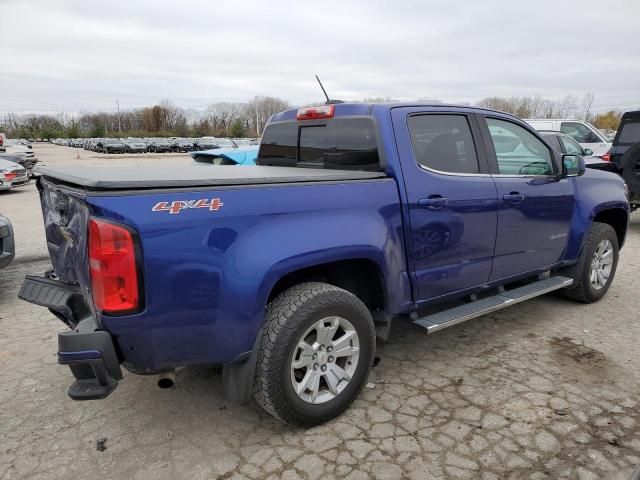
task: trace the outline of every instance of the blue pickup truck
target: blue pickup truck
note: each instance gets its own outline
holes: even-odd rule
[[[628,227],[629,205],[623,180],[615,174],[586,168],[581,157],[556,153],[535,130],[511,115],[478,108],[424,104],[351,104],[343,103],[292,110],[273,115],[264,132],[255,166],[184,166],[179,168],[43,168],[38,183],[53,271],[25,278],[19,297],[46,307],[69,327],[58,338],[58,363],[69,366],[75,378],[68,395],[77,400],[105,398],[123,378],[121,367],[138,374],[158,374],[167,386],[175,368],[192,364],[222,364],[223,389],[230,399],[243,403],[253,398],[272,415],[288,423],[313,426],[341,414],[365,385],[374,358],[376,337],[387,337],[392,320],[409,321],[429,333],[558,289],[577,302],[595,302],[604,296],[611,284]]]

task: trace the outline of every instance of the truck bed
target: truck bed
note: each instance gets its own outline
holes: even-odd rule
[[[317,169],[290,167],[258,166],[216,166],[196,164],[195,165],[132,167],[42,167],[37,171],[42,177],[92,191],[139,190],[166,188],[207,187],[221,186],[338,181],[375,179],[386,177],[385,173],[368,171]]]

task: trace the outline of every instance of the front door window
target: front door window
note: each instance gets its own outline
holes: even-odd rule
[[[498,166],[498,173],[502,175],[538,175],[547,176],[553,174],[553,166],[551,153],[548,147],[532,133],[518,125],[507,121],[487,117],[487,123],[496,154]]]

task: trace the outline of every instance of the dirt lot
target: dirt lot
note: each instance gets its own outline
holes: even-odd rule
[[[327,424],[307,431],[282,425],[252,405],[239,407],[228,404],[220,393],[221,378],[213,368],[197,367],[180,369],[174,389],[159,390],[154,379],[127,374],[115,393],[105,401],[74,403],[65,394],[72,377],[67,368],[56,365],[56,333],[65,327],[44,309],[20,301],[15,297],[24,274],[43,272],[48,266],[40,210],[34,185],[0,195],[0,211],[14,222],[18,252],[15,262],[0,274],[0,477],[10,479],[94,478],[135,479],[182,478],[354,478],[576,479],[626,479],[640,459],[640,299],[636,274],[640,265],[640,214],[634,215],[615,282],[605,300],[587,307],[549,295],[426,337],[401,322],[395,325],[390,341],[378,349],[379,360],[370,385],[343,416]],[[187,155],[104,155],[70,149],[51,145],[35,145],[34,150],[45,164],[144,164],[189,163]]]

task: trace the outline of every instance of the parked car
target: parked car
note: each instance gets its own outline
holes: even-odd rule
[[[542,135],[552,147],[562,154],[579,155],[583,157],[587,168],[592,168],[606,171],[614,173],[618,173],[618,169],[615,163],[600,156],[595,156],[591,150],[583,147],[570,136],[561,132],[549,131],[539,131]]]
[[[630,200],[633,210],[640,208],[640,111],[631,111],[623,114],[622,118],[611,148],[605,157],[615,164],[619,170],[628,186],[630,193]]]
[[[191,156],[196,162],[205,163],[210,163],[216,165],[241,165],[246,166],[255,165],[259,146],[244,146],[236,148],[222,148],[209,150],[189,152]]]
[[[525,121],[539,131],[560,131],[569,135],[577,141],[582,147],[591,149],[594,155],[601,156],[607,153],[611,146],[610,142],[600,130],[588,122],[580,120],[566,119],[526,119]]]
[[[6,141],[7,145],[20,146],[27,147],[28,149],[32,149],[32,142],[26,139],[19,138],[17,139],[7,139]]]
[[[215,138],[211,137],[205,137],[201,138],[194,139],[194,150],[208,150],[212,149],[219,148],[219,146]]]
[[[101,138],[95,138],[91,143],[91,151],[98,152],[103,150],[105,139]]]
[[[95,138],[91,143],[89,148],[91,151],[98,152],[103,152],[106,140],[107,139],[101,138]]]
[[[102,144],[102,152],[110,154],[111,153],[125,153],[125,145],[121,140],[117,139],[109,139],[111,138],[103,140],[105,141]]]
[[[174,141],[172,145],[173,151],[178,152],[190,152],[194,150],[194,142],[190,139],[183,138],[179,138]]]
[[[123,141],[124,147],[124,151],[128,153],[142,153],[147,152],[147,147],[146,143],[142,139],[138,138],[128,138]]]
[[[116,168],[74,167],[42,168],[38,182],[54,274],[26,276],[19,297],[48,308],[72,328],[58,335],[58,362],[69,366],[76,379],[67,393],[76,400],[108,397],[123,378],[120,364],[133,373],[158,373],[164,385],[170,384],[173,368],[191,364],[222,364],[222,386],[231,400],[245,403],[252,395],[264,409],[282,421],[313,426],[343,413],[364,386],[374,359],[376,334],[385,338],[393,319],[404,318],[429,333],[555,290],[585,304],[601,299],[611,287],[630,217],[624,182],[617,175],[585,167],[582,157],[557,153],[532,127],[510,115],[480,108],[411,103],[337,104],[291,110],[274,115],[265,128],[255,167],[200,165]]]
[[[15,256],[15,243],[12,225],[8,218],[0,215],[0,269],[4,268],[11,263]]]
[[[19,142],[12,140],[5,140],[5,152],[2,153],[22,155],[29,158],[35,158],[35,155],[30,145],[25,145]]]
[[[18,186],[26,185],[29,179],[27,169],[18,163],[0,158],[0,191],[8,190]]]
[[[27,170],[28,177],[30,177],[33,172],[35,165],[40,161],[33,157],[29,157],[23,154],[10,154],[0,153],[0,159],[5,160],[16,163],[20,165]]]
[[[172,148],[171,143],[167,139],[163,138],[159,138],[155,139],[153,138],[149,144],[148,151],[156,153],[171,152]]]

